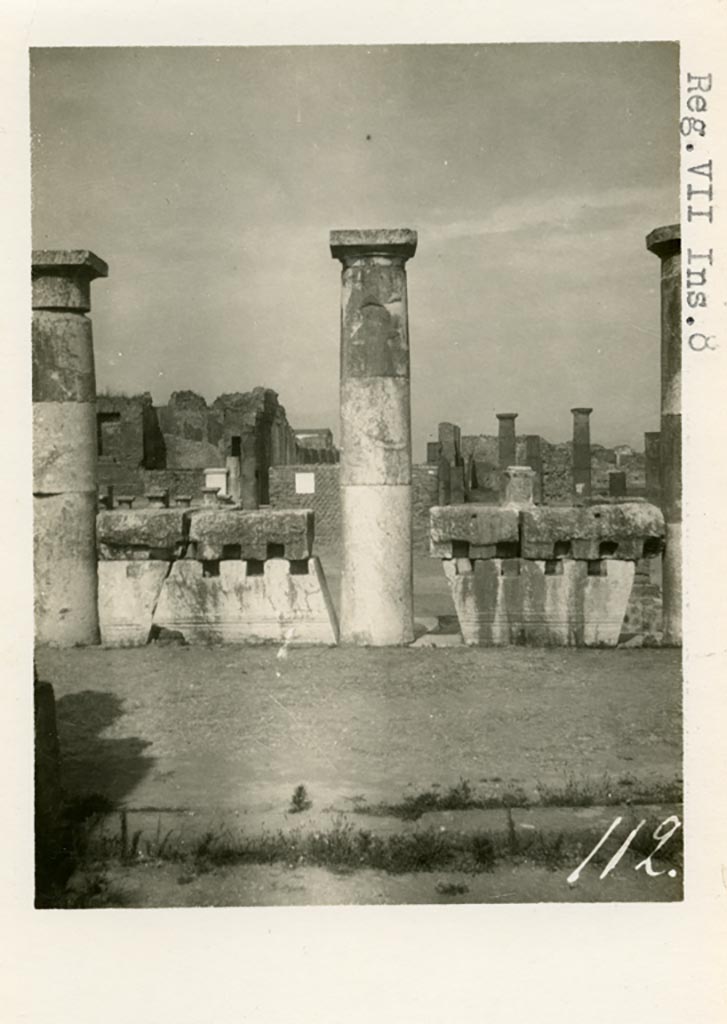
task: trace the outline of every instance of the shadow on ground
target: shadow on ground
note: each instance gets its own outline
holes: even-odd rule
[[[156,763],[156,759],[143,754],[151,742],[138,737],[104,738],[102,734],[123,714],[123,702],[116,694],[88,690],[68,694],[55,701],[54,712],[52,687],[42,683],[51,705],[52,731],[57,733],[57,741],[52,736],[55,765],[50,765],[51,773],[38,771],[38,755],[47,745],[47,738],[38,733],[40,723],[36,711],[36,806],[35,829],[36,860],[35,871],[36,883],[35,904],[37,908],[55,908],[74,906],[66,891],[67,882],[83,859],[90,832],[95,822],[114,809]],[[57,795],[44,792],[53,780]]]
[[[104,797],[116,805],[146,776],[157,760],[143,753],[152,743],[138,737],[106,738],[101,734],[123,715],[123,701],[114,693],[86,690],[61,696],[56,702],[56,711],[61,760],[61,776],[63,787],[69,798],[91,793]]]

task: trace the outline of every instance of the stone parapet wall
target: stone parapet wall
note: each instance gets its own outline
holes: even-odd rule
[[[258,511],[212,507],[199,509],[155,508],[102,511],[97,517],[99,620],[102,643],[108,646],[141,646],[166,629],[187,643],[337,643],[338,626],[321,565],[313,553],[314,515],[308,510]]]
[[[617,504],[592,504],[586,507],[523,507],[518,509],[468,503],[457,506],[434,507],[431,512],[431,555],[442,559],[465,643],[476,645],[516,644],[584,646],[614,646],[619,642],[628,610],[631,629],[641,626],[653,630],[657,609],[655,589],[644,566],[663,554],[665,526],[661,510],[645,502],[625,502]],[[637,564],[639,568],[639,591],[632,596]]]

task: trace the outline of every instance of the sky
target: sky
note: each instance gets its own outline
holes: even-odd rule
[[[573,406],[592,406],[592,441],[643,448],[643,432],[659,428],[659,264],[643,242],[651,228],[678,221],[678,46],[670,43],[598,43],[364,47],[90,48],[31,50],[31,109],[34,248],[89,248],[109,263],[109,277],[91,286],[98,389],[132,394],[148,390],[160,406],[174,390],[193,389],[211,401],[220,394],[264,385],[277,391],[294,428],[330,426],[338,437],[340,265],[329,256],[328,236],[333,228],[409,227],[418,230],[419,248],[408,266],[414,460],[422,461],[442,419],[460,424],[463,433],[497,433],[497,411],[518,411],[517,430],[557,441],[571,438]]]

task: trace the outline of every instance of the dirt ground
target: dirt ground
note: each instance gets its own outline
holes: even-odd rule
[[[629,774],[644,782],[671,780],[681,772],[680,653],[671,650],[391,649],[289,649],[283,659],[275,647],[148,647],[139,649],[38,650],[38,673],[55,687],[64,784],[71,793],[98,792],[132,807],[286,810],[295,786],[304,784],[316,808],[362,797],[370,802],[400,799],[403,793],[456,784],[461,779],[498,786],[519,785],[532,792],[539,783],[562,787],[570,776],[580,781]]]
[[[120,905],[139,907],[282,906],[408,904],[575,902],[661,902],[681,899],[680,881],[665,873],[655,878],[646,878],[631,867],[620,868],[602,880],[596,871],[584,875],[573,885],[568,884],[565,872],[530,866],[503,866],[488,874],[429,872],[395,875],[369,870],[346,873],[311,867],[291,869],[284,866],[250,865],[222,868],[191,878],[183,873],[178,864],[161,864],[111,870],[107,879]]]

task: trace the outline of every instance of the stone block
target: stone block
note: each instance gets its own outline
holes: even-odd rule
[[[261,561],[271,558],[284,558],[290,560],[302,560],[312,557],[314,533],[314,515],[310,509],[270,510],[245,510],[230,508],[209,509],[195,511],[191,517],[189,537],[190,541],[190,556],[202,561],[251,559]]]
[[[663,515],[657,507],[644,502],[626,502],[617,504],[580,507],[542,507],[521,511],[521,553],[524,558],[548,560],[562,557],[583,560],[595,560],[603,558],[635,561],[643,557],[654,557],[662,552],[665,533]]]
[[[475,560],[472,571],[460,571],[459,560],[443,562],[465,644],[484,646],[497,646],[523,644],[535,646],[616,646],[621,631],[634,576],[634,563],[610,559],[598,564],[602,574],[590,575],[587,561],[565,560],[556,564],[522,559]]]
[[[58,646],[98,644],[96,550],[94,523],[97,506],[96,492],[35,496],[33,501],[35,637],[37,643]]]
[[[253,567],[247,561],[221,561],[212,568],[191,560],[176,561],[164,583],[153,619],[154,626],[179,631],[189,643],[248,643],[281,642],[289,644],[334,644],[338,642],[338,626],[322,568],[317,558],[311,558],[296,566],[283,558],[265,561],[262,573],[252,572]]]
[[[414,639],[412,592],[412,549],[411,488],[406,485],[394,486],[341,487],[344,559],[341,578],[342,642],[376,646],[392,646],[412,643]]]
[[[157,560],[168,561],[182,556],[185,551],[189,524],[188,515],[183,508],[117,509],[111,512],[99,512],[96,521],[96,530],[99,559],[127,561],[140,560]]]
[[[49,312],[45,310],[34,313],[32,324],[32,397],[34,402],[72,402],[95,403],[96,395],[91,321],[74,313]]]
[[[485,559],[517,554],[519,541],[519,519],[517,510],[471,503],[465,504],[433,507],[430,511],[430,553],[432,557]]]
[[[149,641],[153,615],[165,579],[170,569],[169,561],[116,561],[99,561],[98,568],[98,589],[99,623],[102,644],[115,647],[142,646]]]
[[[96,427],[95,406],[92,402],[69,401],[33,403],[33,493],[38,494],[55,494],[67,492],[97,492],[96,467]]]

